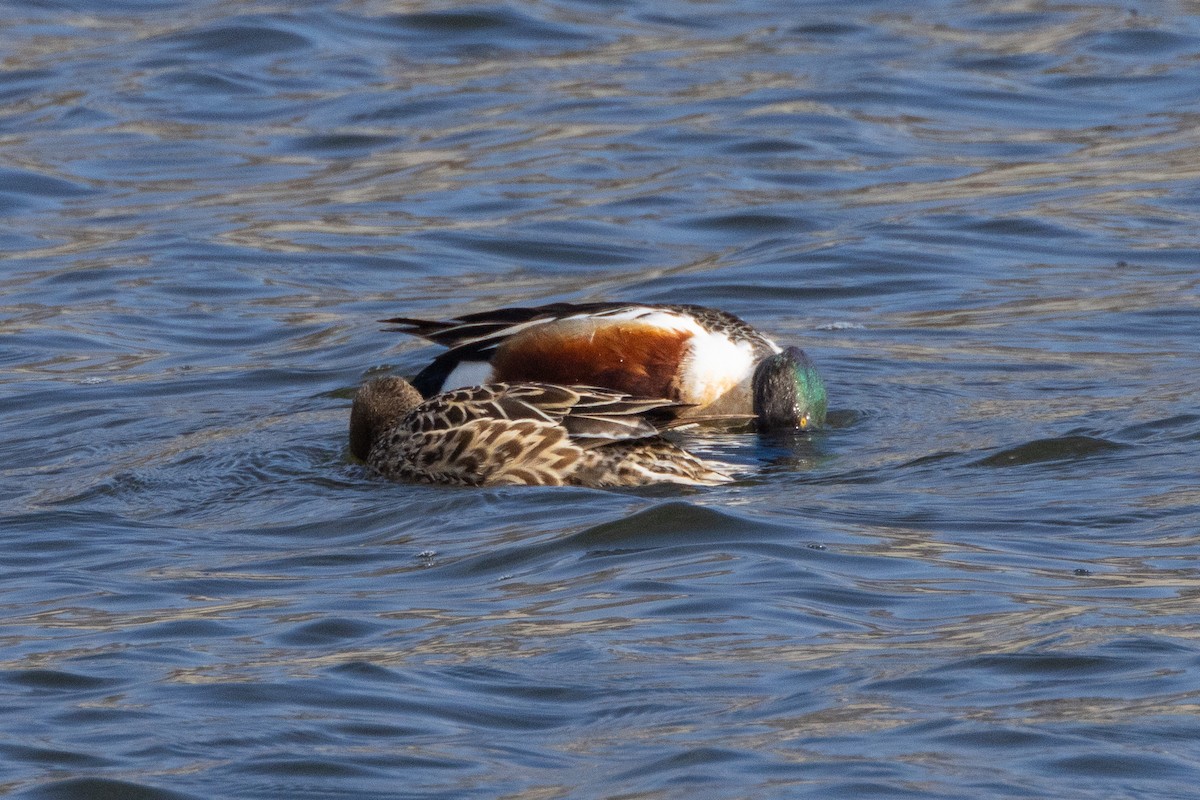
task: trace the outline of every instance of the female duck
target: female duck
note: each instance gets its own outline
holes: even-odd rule
[[[663,482],[705,486],[730,481],[729,476],[658,435],[661,430],[688,422],[678,416],[685,406],[671,400],[634,398],[616,391],[533,383],[497,384],[464,388],[424,399],[411,384],[394,376],[366,382],[355,395],[350,420],[351,453],[385,477],[432,483],[464,485],[576,485],[598,487],[634,486]]]

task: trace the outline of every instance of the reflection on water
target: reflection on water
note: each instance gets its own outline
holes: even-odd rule
[[[740,3],[442,5],[354,0],[301,9],[252,3],[86,3],[15,5],[0,19],[0,250],[6,257],[0,280],[0,514],[5,568],[0,575],[1,792],[31,798],[751,796],[1094,797],[1189,796],[1199,774],[1195,624],[1200,364],[1195,83],[1200,40],[1195,4],[844,5]],[[720,305],[814,356],[832,393],[829,428],[809,437],[682,433],[689,447],[742,470],[735,484],[706,490],[462,490],[385,484],[368,478],[345,454],[348,397],[367,374],[418,370],[431,349],[379,329],[383,316],[447,316],[500,305],[612,298]]]

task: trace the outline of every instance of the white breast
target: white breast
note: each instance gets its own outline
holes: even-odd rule
[[[751,413],[752,401],[751,379],[755,368],[753,347],[747,342],[731,342],[727,336],[702,331],[691,338],[690,348],[683,365],[681,384],[683,399],[707,407],[721,400],[719,408],[722,413]],[[715,413],[716,408],[706,409]]]

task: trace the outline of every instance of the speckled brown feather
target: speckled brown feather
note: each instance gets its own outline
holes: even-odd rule
[[[400,418],[375,423],[369,420],[369,407],[387,406],[378,396],[401,391],[402,380],[390,377],[367,384],[356,396],[352,416],[375,434],[365,462],[377,472],[389,478],[458,485],[538,485],[635,486],[659,481],[703,485],[728,481],[729,477],[658,435],[661,430],[681,423],[677,415],[684,406],[668,400],[636,398],[610,390],[540,384],[495,384],[452,391],[419,403]]]

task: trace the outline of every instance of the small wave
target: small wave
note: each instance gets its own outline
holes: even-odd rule
[[[1084,435],[1069,435],[1035,440],[1001,451],[975,462],[973,466],[994,467],[1006,467],[1051,462],[1076,460],[1109,453],[1125,449],[1127,446],[1103,438]]]
[[[204,30],[175,35],[168,39],[186,50],[227,57],[265,56],[295,51],[310,47],[313,43],[307,38],[299,34],[262,24],[243,23],[222,25]]]
[[[750,530],[769,526],[759,520],[752,521],[727,512],[679,501],[672,501],[659,504],[622,518],[590,527],[571,537],[572,542],[581,547],[592,549],[611,546],[618,543],[632,543],[641,546],[658,546],[670,544],[693,544],[701,540],[717,540],[743,536]]]
[[[104,798],[119,798],[123,800],[189,800],[195,796],[165,790],[139,783],[101,778],[74,778],[44,784],[19,796],[28,800],[100,800]]]

